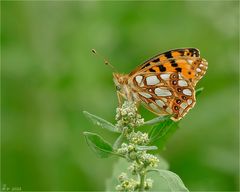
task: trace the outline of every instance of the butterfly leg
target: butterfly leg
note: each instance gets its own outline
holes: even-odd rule
[[[121,107],[123,103],[123,98],[120,92],[118,90],[117,93],[118,103],[119,107]]]

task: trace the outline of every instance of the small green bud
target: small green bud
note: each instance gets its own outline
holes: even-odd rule
[[[128,168],[129,171],[134,175],[138,174],[137,173],[136,168],[136,162],[133,162]]]
[[[129,157],[131,160],[135,160],[137,156],[137,153],[134,151],[133,151],[129,153]]]
[[[135,150],[135,146],[133,144],[129,144],[128,147],[128,151],[131,152]]]
[[[140,114],[138,114],[136,104],[137,103],[133,102],[125,101],[122,106],[116,109],[116,114],[115,118],[117,122],[116,127],[118,127],[120,129],[123,127],[128,126],[126,127],[132,128],[137,127],[143,124],[144,123],[144,119],[143,118],[142,119]]]
[[[128,145],[126,143],[122,143],[121,147],[117,149],[117,153],[119,154],[126,155],[128,152]]]
[[[119,176],[118,179],[121,183],[128,179],[128,177],[126,173],[122,172]]]
[[[159,159],[153,155],[152,154],[144,153],[144,154],[140,156],[140,160],[145,164],[145,166],[157,167],[159,162]]]
[[[146,182],[144,183],[145,185],[145,190],[148,190],[152,188],[153,184],[153,180],[151,179],[146,179]]]
[[[149,141],[148,135],[147,133],[143,133],[139,131],[137,133],[133,132],[131,132],[128,136],[128,140],[132,143],[139,145],[144,145],[148,143]]]
[[[115,189],[118,191],[123,191],[123,189],[121,185],[117,185]]]

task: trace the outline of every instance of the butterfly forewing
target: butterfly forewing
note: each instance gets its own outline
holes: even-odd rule
[[[185,58],[188,57],[193,57],[198,58],[200,54],[199,50],[195,48],[186,48],[182,49],[176,49],[172,50],[162,53],[159,54],[146,61],[141,65],[139,66],[134,70],[130,73],[130,76],[135,73],[150,67],[151,69],[151,66],[156,64],[157,63],[163,63],[164,61],[168,61],[172,59],[175,59],[181,57]],[[161,72],[164,72],[164,68],[163,71]],[[174,67],[174,64],[173,65]]]

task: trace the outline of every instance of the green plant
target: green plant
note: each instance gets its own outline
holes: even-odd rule
[[[168,139],[178,127],[178,122],[171,121],[171,116],[164,116],[155,118],[149,121],[144,122],[143,118],[138,114],[136,106],[134,102],[125,101],[123,105],[117,108],[116,113],[116,125],[113,124],[101,118],[84,111],[84,114],[93,122],[99,126],[113,132],[119,133],[119,136],[112,145],[106,141],[96,133],[84,132],[86,140],[90,148],[100,157],[105,158],[114,155],[119,156],[126,161],[121,160],[116,164],[113,173],[113,177],[107,180],[107,191],[111,191],[115,190],[120,191],[145,191],[149,190],[158,191],[188,191],[180,178],[174,173],[168,170],[168,164],[162,157],[150,153],[163,147]],[[142,126],[153,126],[148,133],[142,133],[138,128]],[[203,89],[201,88],[196,91],[197,96]]]

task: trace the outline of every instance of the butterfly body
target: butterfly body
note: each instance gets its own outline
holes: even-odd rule
[[[168,51],[160,54],[150,59],[139,66],[129,74],[125,74],[113,73],[114,81],[117,87],[119,97],[122,97],[130,101],[140,102],[150,111],[158,115],[165,115],[170,114],[175,121],[179,120],[186,115],[189,110],[194,106],[196,101],[195,96],[195,87],[197,83],[204,75],[207,69],[207,61],[200,57],[200,53],[198,49],[194,48],[185,48],[183,49],[177,49]]]

